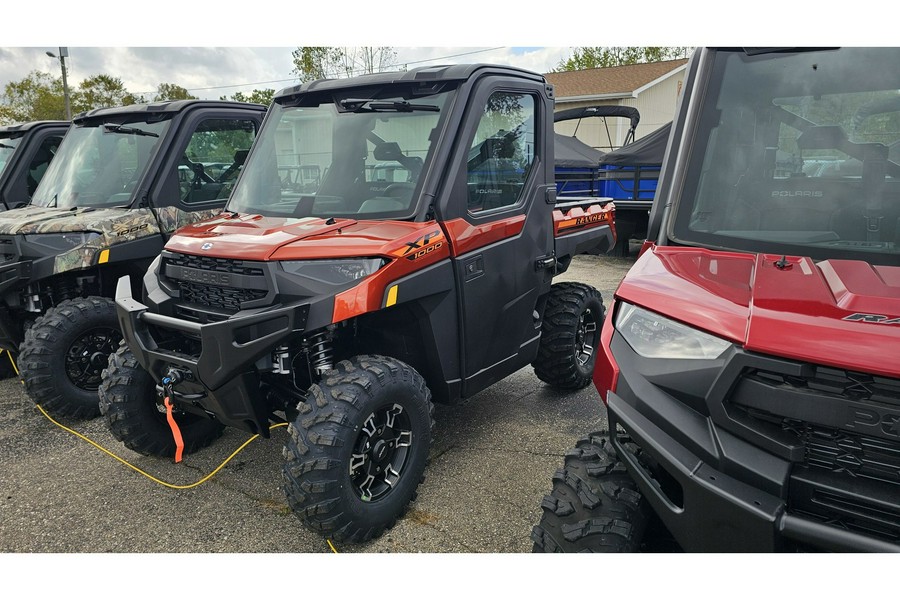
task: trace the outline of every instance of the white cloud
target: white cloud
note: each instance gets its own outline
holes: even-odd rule
[[[68,48],[67,68],[69,85],[73,89],[83,80],[93,75],[102,74],[120,78],[128,91],[150,97],[161,83],[173,83],[186,88],[200,98],[215,98],[241,91],[270,88],[279,89],[295,84],[291,53],[296,47],[139,47],[85,47],[73,46]],[[398,68],[407,65],[411,67],[445,63],[475,62],[505,64],[545,73],[568,55],[568,48],[454,47],[396,47]],[[0,48],[0,91],[8,82],[21,80],[34,69],[58,76],[60,72],[59,62],[45,55],[46,51],[59,52],[57,47]]]

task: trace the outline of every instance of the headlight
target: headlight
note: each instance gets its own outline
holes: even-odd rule
[[[64,252],[79,247],[100,238],[100,233],[94,232],[67,232],[65,233],[52,233],[28,234],[24,236],[25,242],[57,251]]]
[[[682,359],[714,359],[719,357],[731,346],[730,342],[697,330],[659,315],[627,303],[621,303],[615,321],[615,327],[636,353],[647,358]]]
[[[325,283],[336,285],[347,283],[372,275],[385,264],[385,260],[380,258],[362,259],[313,260],[305,261],[282,261],[282,267],[287,272],[302,276]]]

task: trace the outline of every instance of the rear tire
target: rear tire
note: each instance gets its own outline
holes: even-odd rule
[[[110,356],[108,367],[103,373],[104,378],[99,390],[99,408],[106,417],[112,434],[128,448],[143,455],[170,457],[175,456],[176,444],[164,410],[161,397],[151,376],[137,361],[124,341],[115,353]],[[173,415],[182,435],[184,444],[183,453],[189,454],[209,445],[222,435],[225,427],[214,420],[193,414],[181,412],[175,409]]]
[[[415,498],[427,461],[433,425],[431,395],[422,377],[410,366],[396,359],[380,356],[359,356],[339,363],[309,390],[310,402],[300,403],[297,417],[289,427],[290,439],[284,449],[285,464],[283,468],[284,490],[291,508],[307,528],[336,541],[362,542],[376,538],[395,524]]]
[[[652,511],[616,454],[608,438],[599,434],[593,434],[578,441],[577,446],[566,454],[563,468],[554,473],[552,492],[542,500],[543,515],[532,531],[533,553],[600,552],[607,553],[640,551],[645,532],[652,515]]]
[[[545,309],[538,354],[532,365],[538,378],[555,388],[563,390],[576,390],[584,388],[591,382],[600,342],[600,332],[605,316],[605,309],[600,292],[590,286],[579,283],[561,283],[552,285]]]
[[[26,392],[32,400],[53,415],[80,418],[93,418],[100,415],[98,389],[110,354],[116,350],[121,338],[114,300],[101,297],[88,297],[63,301],[38,318],[25,333],[17,361]]]

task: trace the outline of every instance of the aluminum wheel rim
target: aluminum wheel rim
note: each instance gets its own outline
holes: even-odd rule
[[[109,355],[115,351],[121,340],[121,334],[115,329],[103,327],[90,330],[81,335],[70,345],[65,358],[65,369],[67,377],[75,386],[88,391],[97,391],[101,382],[102,371],[106,368]]]
[[[576,331],[575,350],[576,360],[580,366],[585,366],[593,357],[597,340],[597,335],[598,328],[591,309],[586,309],[582,314]]]
[[[403,407],[398,404],[384,406],[372,412],[364,422],[351,453],[349,468],[352,489],[363,502],[379,501],[396,488],[410,460],[413,440],[413,434],[409,417]]]

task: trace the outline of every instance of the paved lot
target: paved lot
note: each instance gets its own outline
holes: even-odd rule
[[[139,474],[86,441],[50,422],[25,395],[18,379],[0,380],[0,553],[327,553],[332,551],[325,539],[305,530],[290,511],[280,489],[281,449],[287,434],[284,428],[274,430],[272,439],[255,439],[207,482],[189,489],[172,489]],[[554,392],[537,379],[530,368],[518,372],[458,407],[437,406],[435,438],[426,478],[408,515],[382,538],[363,545],[338,545],[339,553],[530,553],[530,530],[540,517],[540,502],[563,455],[579,436],[606,423],[601,401],[593,387],[568,395]],[[102,419],[59,421],[161,481],[179,485],[193,484],[214,470],[248,439],[247,434],[231,429],[216,444],[188,457],[180,464],[131,452],[112,437]],[[577,280],[594,285],[608,298],[633,261],[621,258],[580,256],[561,280]]]

